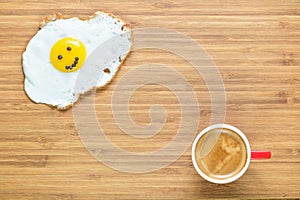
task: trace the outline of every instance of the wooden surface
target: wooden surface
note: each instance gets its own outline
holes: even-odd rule
[[[238,198],[300,198],[300,22],[300,1],[292,0],[256,1],[200,1],[196,0],[178,1],[102,1],[72,0],[56,2],[31,0],[25,1],[17,0],[13,1],[1,0],[0,5],[0,147],[0,199],[165,199]],[[252,162],[246,174],[236,182],[226,185],[215,185],[207,182],[197,175],[192,166],[190,154],[191,147],[175,162],[165,168],[150,173],[140,174],[126,173],[111,169],[94,159],[83,146],[76,131],[71,110],[59,112],[46,106],[32,103],[23,91],[23,75],[21,63],[21,55],[30,39],[38,30],[37,25],[44,17],[58,11],[70,17],[75,16],[85,17],[100,9],[107,9],[131,23],[133,28],[146,27],[158,27],[175,29],[195,39],[211,55],[222,75],[227,97],[227,112],[225,122],[236,126],[245,132],[253,149],[270,149],[274,157],[268,161]],[[168,113],[167,123],[161,133],[147,140],[132,138],[122,132],[117,126],[112,116],[111,105],[111,95],[117,82],[124,74],[140,64],[152,62],[165,64],[175,69],[188,80],[195,90],[200,103],[201,117],[199,131],[209,125],[210,115],[210,106],[209,94],[203,80],[187,62],[175,55],[154,49],[132,52],[112,83],[104,90],[98,91],[96,95],[96,112],[103,129],[114,144],[129,151],[140,152],[154,151],[167,144],[175,134],[180,122],[180,106],[174,95],[167,89],[161,86],[151,85],[140,88],[131,98],[130,111],[135,123],[143,125],[149,123],[148,109],[151,104],[162,104]],[[155,100],[149,99],[156,94]]]

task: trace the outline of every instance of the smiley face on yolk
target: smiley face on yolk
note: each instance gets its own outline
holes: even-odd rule
[[[79,69],[83,64],[85,60],[86,56],[86,50],[82,42],[73,38],[67,37],[56,42],[53,46],[50,53],[50,59],[53,66],[57,69],[63,72],[73,72]]]

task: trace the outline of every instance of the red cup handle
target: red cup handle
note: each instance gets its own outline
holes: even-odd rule
[[[259,159],[270,159],[271,157],[271,152],[269,151],[251,151],[251,159],[256,159],[254,160]]]

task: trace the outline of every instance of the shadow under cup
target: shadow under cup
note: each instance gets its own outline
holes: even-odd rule
[[[199,133],[195,140],[193,144],[192,151],[192,159],[194,167],[201,176],[208,181],[215,183],[222,184],[232,182],[236,180],[244,174],[248,167],[250,162],[251,154],[250,145],[245,135],[238,129],[230,125],[224,124],[217,124],[212,126],[208,127]]]

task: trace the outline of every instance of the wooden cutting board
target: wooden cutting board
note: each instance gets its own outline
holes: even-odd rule
[[[78,0],[54,1],[18,0],[12,1],[0,0],[0,114],[0,199],[191,199],[214,198],[300,198],[300,38],[300,1],[221,1],[217,0],[207,1],[190,0],[184,1],[141,1],[137,0],[125,1],[98,1]],[[273,156],[271,160],[252,162],[246,174],[236,182],[226,185],[217,185],[206,182],[198,176],[191,163],[191,146],[174,162],[166,167],[147,173],[135,174],[112,169],[98,161],[86,150],[80,139],[75,126],[72,110],[61,112],[44,105],[35,104],[29,100],[23,89],[24,76],[22,71],[21,56],[29,40],[38,30],[38,22],[55,12],[60,12],[69,17],[77,16],[86,17],[101,9],[109,10],[116,15],[122,16],[135,29],[145,27],[156,27],[176,30],[195,40],[208,52],[218,68],[223,80],[226,94],[226,115],[225,122],[241,129],[247,136],[253,149],[267,149],[272,151]],[[134,92],[130,100],[129,110],[133,121],[140,126],[150,124],[149,109],[153,104],[161,104],[167,112],[165,127],[156,135],[145,139],[131,137],[117,126],[112,113],[111,98],[119,80],[128,72],[145,63],[158,63],[171,67],[188,80],[195,92],[199,101],[200,117],[198,132],[210,124],[211,112],[210,94],[204,80],[187,61],[171,53],[156,49],[145,49],[132,52],[112,83],[104,89],[96,92],[95,108],[99,123],[106,135],[113,144],[125,150],[136,153],[147,153],[157,151],[168,144],[175,136],[181,121],[180,105],[177,98],[168,88],[153,84],[143,86]],[[189,134],[197,135],[197,131]]]

